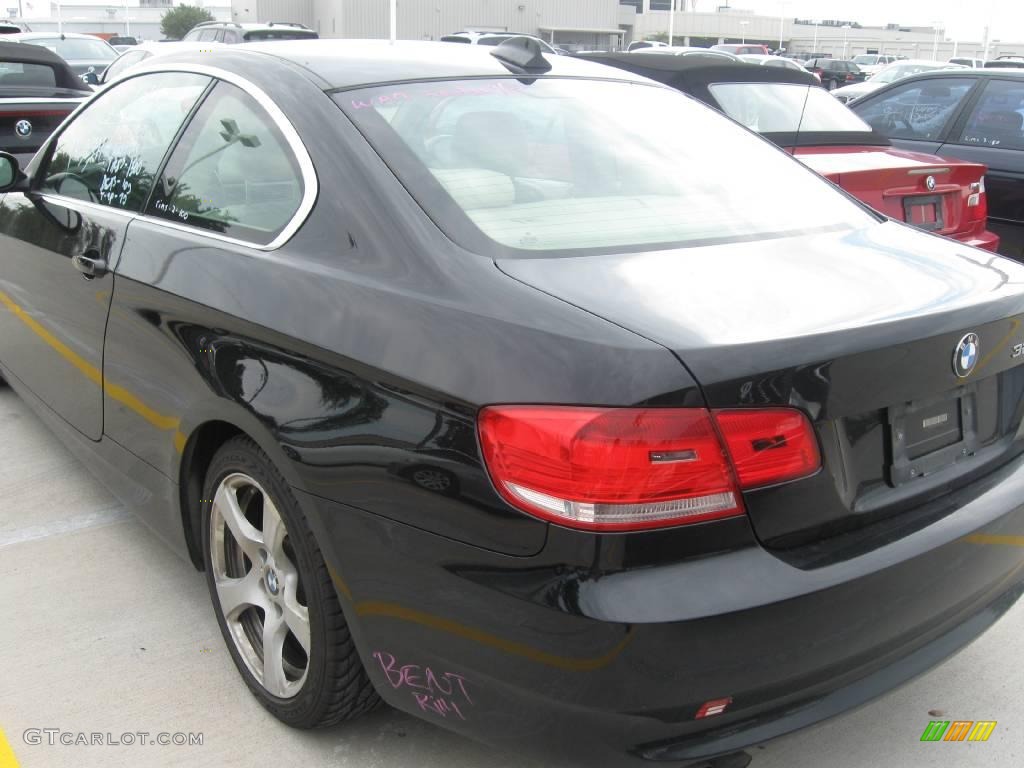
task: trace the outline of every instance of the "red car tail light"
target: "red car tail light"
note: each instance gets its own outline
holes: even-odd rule
[[[556,406],[490,406],[480,412],[479,429],[485,464],[498,491],[511,505],[533,515],[571,527],[592,530],[636,530],[687,524],[744,514],[739,488],[787,481],[813,472],[818,468],[817,445],[808,420],[800,412],[789,409],[709,412],[705,409],[619,408]],[[742,471],[739,475],[730,461],[729,453]]]
[[[969,188],[969,195],[967,199],[967,220],[970,222],[983,222],[987,221],[987,196],[984,181],[984,176],[980,181],[971,184]]]
[[[729,451],[730,457],[741,487],[746,489],[790,481],[813,474],[821,466],[817,441],[807,417],[802,412],[787,408],[771,409],[740,409],[715,411],[715,417]]]

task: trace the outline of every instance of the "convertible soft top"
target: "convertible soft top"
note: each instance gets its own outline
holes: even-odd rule
[[[820,83],[813,74],[788,68],[764,66],[742,62],[724,61],[701,55],[678,56],[667,53],[597,53],[576,54],[577,58],[608,65],[658,82],[690,95],[716,109],[722,109],[710,89],[713,84],[728,83],[789,83],[820,88]],[[889,146],[889,140],[877,132],[806,131],[799,133],[780,133],[762,132],[764,137],[784,148],[815,146],[837,146],[856,145]]]
[[[580,58],[599,63],[604,63],[656,81],[694,95],[706,102],[707,89],[710,84],[725,82],[779,82],[812,85],[819,85],[818,80],[810,73],[787,68],[769,67],[714,58],[697,54],[681,56],[665,53],[585,53],[575,55]]]
[[[55,84],[47,84],[50,89],[54,87],[71,90],[92,92],[81,79],[76,76],[65,61],[59,56],[45,47],[17,42],[11,42],[0,40],[0,62],[5,62],[41,65],[50,67],[54,72]],[[36,85],[32,83],[17,83],[17,85]],[[4,78],[0,78],[0,86],[4,85]]]

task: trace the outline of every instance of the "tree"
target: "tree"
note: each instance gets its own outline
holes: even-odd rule
[[[205,9],[195,6],[181,5],[166,12],[161,18],[161,31],[167,39],[181,40],[192,28],[201,23],[215,20],[212,14]]]

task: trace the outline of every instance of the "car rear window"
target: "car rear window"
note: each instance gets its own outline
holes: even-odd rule
[[[266,30],[258,30],[245,33],[244,38],[247,42],[274,40],[291,40],[316,39],[320,36],[315,32],[310,30],[282,29],[270,29]]]
[[[708,108],[669,89],[637,84],[541,78],[524,81],[509,79],[412,84],[335,93],[338,102],[430,216],[454,240],[474,251],[503,256],[644,250],[857,226],[872,221],[866,213],[792,158]],[[765,194],[762,185],[735,182],[755,170],[777,194]],[[815,198],[813,215],[791,200]]]
[[[5,61],[0,61],[0,89],[19,86],[36,87],[56,87],[56,75],[52,67],[44,65]]]
[[[871,132],[871,127],[819,86],[763,82],[759,83],[720,83],[709,86],[712,95],[725,113],[752,130],[764,133],[827,132]]]

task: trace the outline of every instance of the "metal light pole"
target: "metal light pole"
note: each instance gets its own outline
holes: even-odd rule
[[[741,44],[745,44],[745,28],[749,23],[749,21],[739,21],[739,25],[741,26]]]
[[[676,6],[676,0],[671,0],[669,14],[668,41],[669,46],[673,46],[674,32],[674,25]]]
[[[820,22],[819,19],[814,19],[814,35],[813,39],[812,52],[817,53],[818,34],[818,30]]]
[[[124,0],[123,6],[125,19],[125,35],[130,37],[130,23],[128,13],[128,0]]]
[[[843,58],[844,60],[848,58],[848,33],[850,29],[850,25],[843,25],[844,35],[844,41]]]
[[[933,61],[937,60],[937,52],[939,29],[938,24],[941,24],[941,22],[933,22],[933,40],[932,59]]]
[[[784,38],[784,26],[785,8],[788,3],[784,0],[780,4],[780,18],[779,41],[779,45],[778,47],[780,54],[783,48]]]
[[[390,0],[390,40],[393,45],[397,39],[397,0]]]

